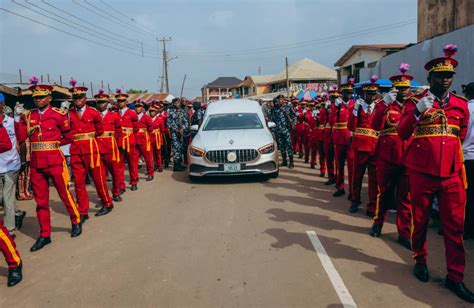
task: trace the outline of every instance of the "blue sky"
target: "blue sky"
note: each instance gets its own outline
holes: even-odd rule
[[[49,72],[51,80],[58,80],[61,74],[64,80],[74,76],[79,82],[92,83],[97,90],[101,80],[112,87],[141,88],[156,92],[159,86],[158,78],[162,73],[161,47],[158,56],[156,37],[171,36],[172,40],[167,46],[171,56],[178,56],[169,64],[170,92],[179,96],[183,75],[188,74],[183,95],[192,98],[199,95],[201,86],[220,76],[235,76],[242,79],[245,75],[256,75],[260,66],[262,74],[275,74],[283,69],[285,55],[289,57],[290,65],[305,56],[330,67],[352,44],[381,43],[403,43],[416,42],[416,23],[358,36],[361,31],[405,21],[414,21],[417,15],[416,0],[324,0],[301,1],[295,0],[212,1],[206,0],[182,1],[66,0],[0,0],[0,8],[6,9],[75,35],[138,54],[132,55],[95,44],[30,21],[0,10],[0,82],[11,81],[21,67],[25,75],[45,75]],[[55,21],[33,12],[30,8],[61,21]],[[70,16],[51,7],[48,3],[75,16]],[[140,56],[143,42],[145,57]],[[349,37],[338,38],[349,33],[354,34]],[[331,38],[331,41],[317,41],[324,38]],[[106,15],[96,8],[104,10]]]

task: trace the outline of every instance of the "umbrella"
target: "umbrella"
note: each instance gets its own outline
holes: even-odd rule
[[[316,98],[318,96],[316,92],[313,90],[308,90],[304,91],[300,91],[297,95],[296,98],[300,100],[302,99],[306,100],[310,100]]]

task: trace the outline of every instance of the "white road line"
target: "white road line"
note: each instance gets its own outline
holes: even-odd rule
[[[350,308],[356,308],[357,306],[345,285],[341,277],[334,266],[324,247],[319,239],[317,235],[314,231],[306,231],[307,234],[327,274],[340,300],[344,307]]]

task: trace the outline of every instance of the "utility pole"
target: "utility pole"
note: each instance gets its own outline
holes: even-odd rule
[[[63,85],[62,76],[63,75],[59,75],[60,85],[62,86]]]
[[[180,96],[182,99],[183,94],[184,86],[186,78],[187,75],[185,73],[183,80],[181,90]]]
[[[287,94],[288,99],[290,96],[289,82],[288,65],[288,57],[285,57],[285,61],[286,73],[286,80]]]
[[[20,84],[23,83],[22,76],[22,71],[23,70],[19,69],[19,82]]]
[[[258,70],[258,75],[261,75],[261,68],[259,65]]]
[[[92,98],[94,94],[93,86],[93,84],[91,81],[90,83],[90,88]]]
[[[162,50],[163,56],[163,74],[164,78],[163,85],[163,90],[165,93],[169,93],[169,87],[168,68],[168,61],[166,49],[166,43],[167,41],[171,41],[171,37],[164,37],[160,39],[156,38],[158,42],[162,42],[163,46],[163,52]]]

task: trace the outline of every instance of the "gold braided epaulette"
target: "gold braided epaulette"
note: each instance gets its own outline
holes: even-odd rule
[[[59,114],[64,115],[68,114],[67,113],[66,111],[56,107],[52,107],[52,110]]]

